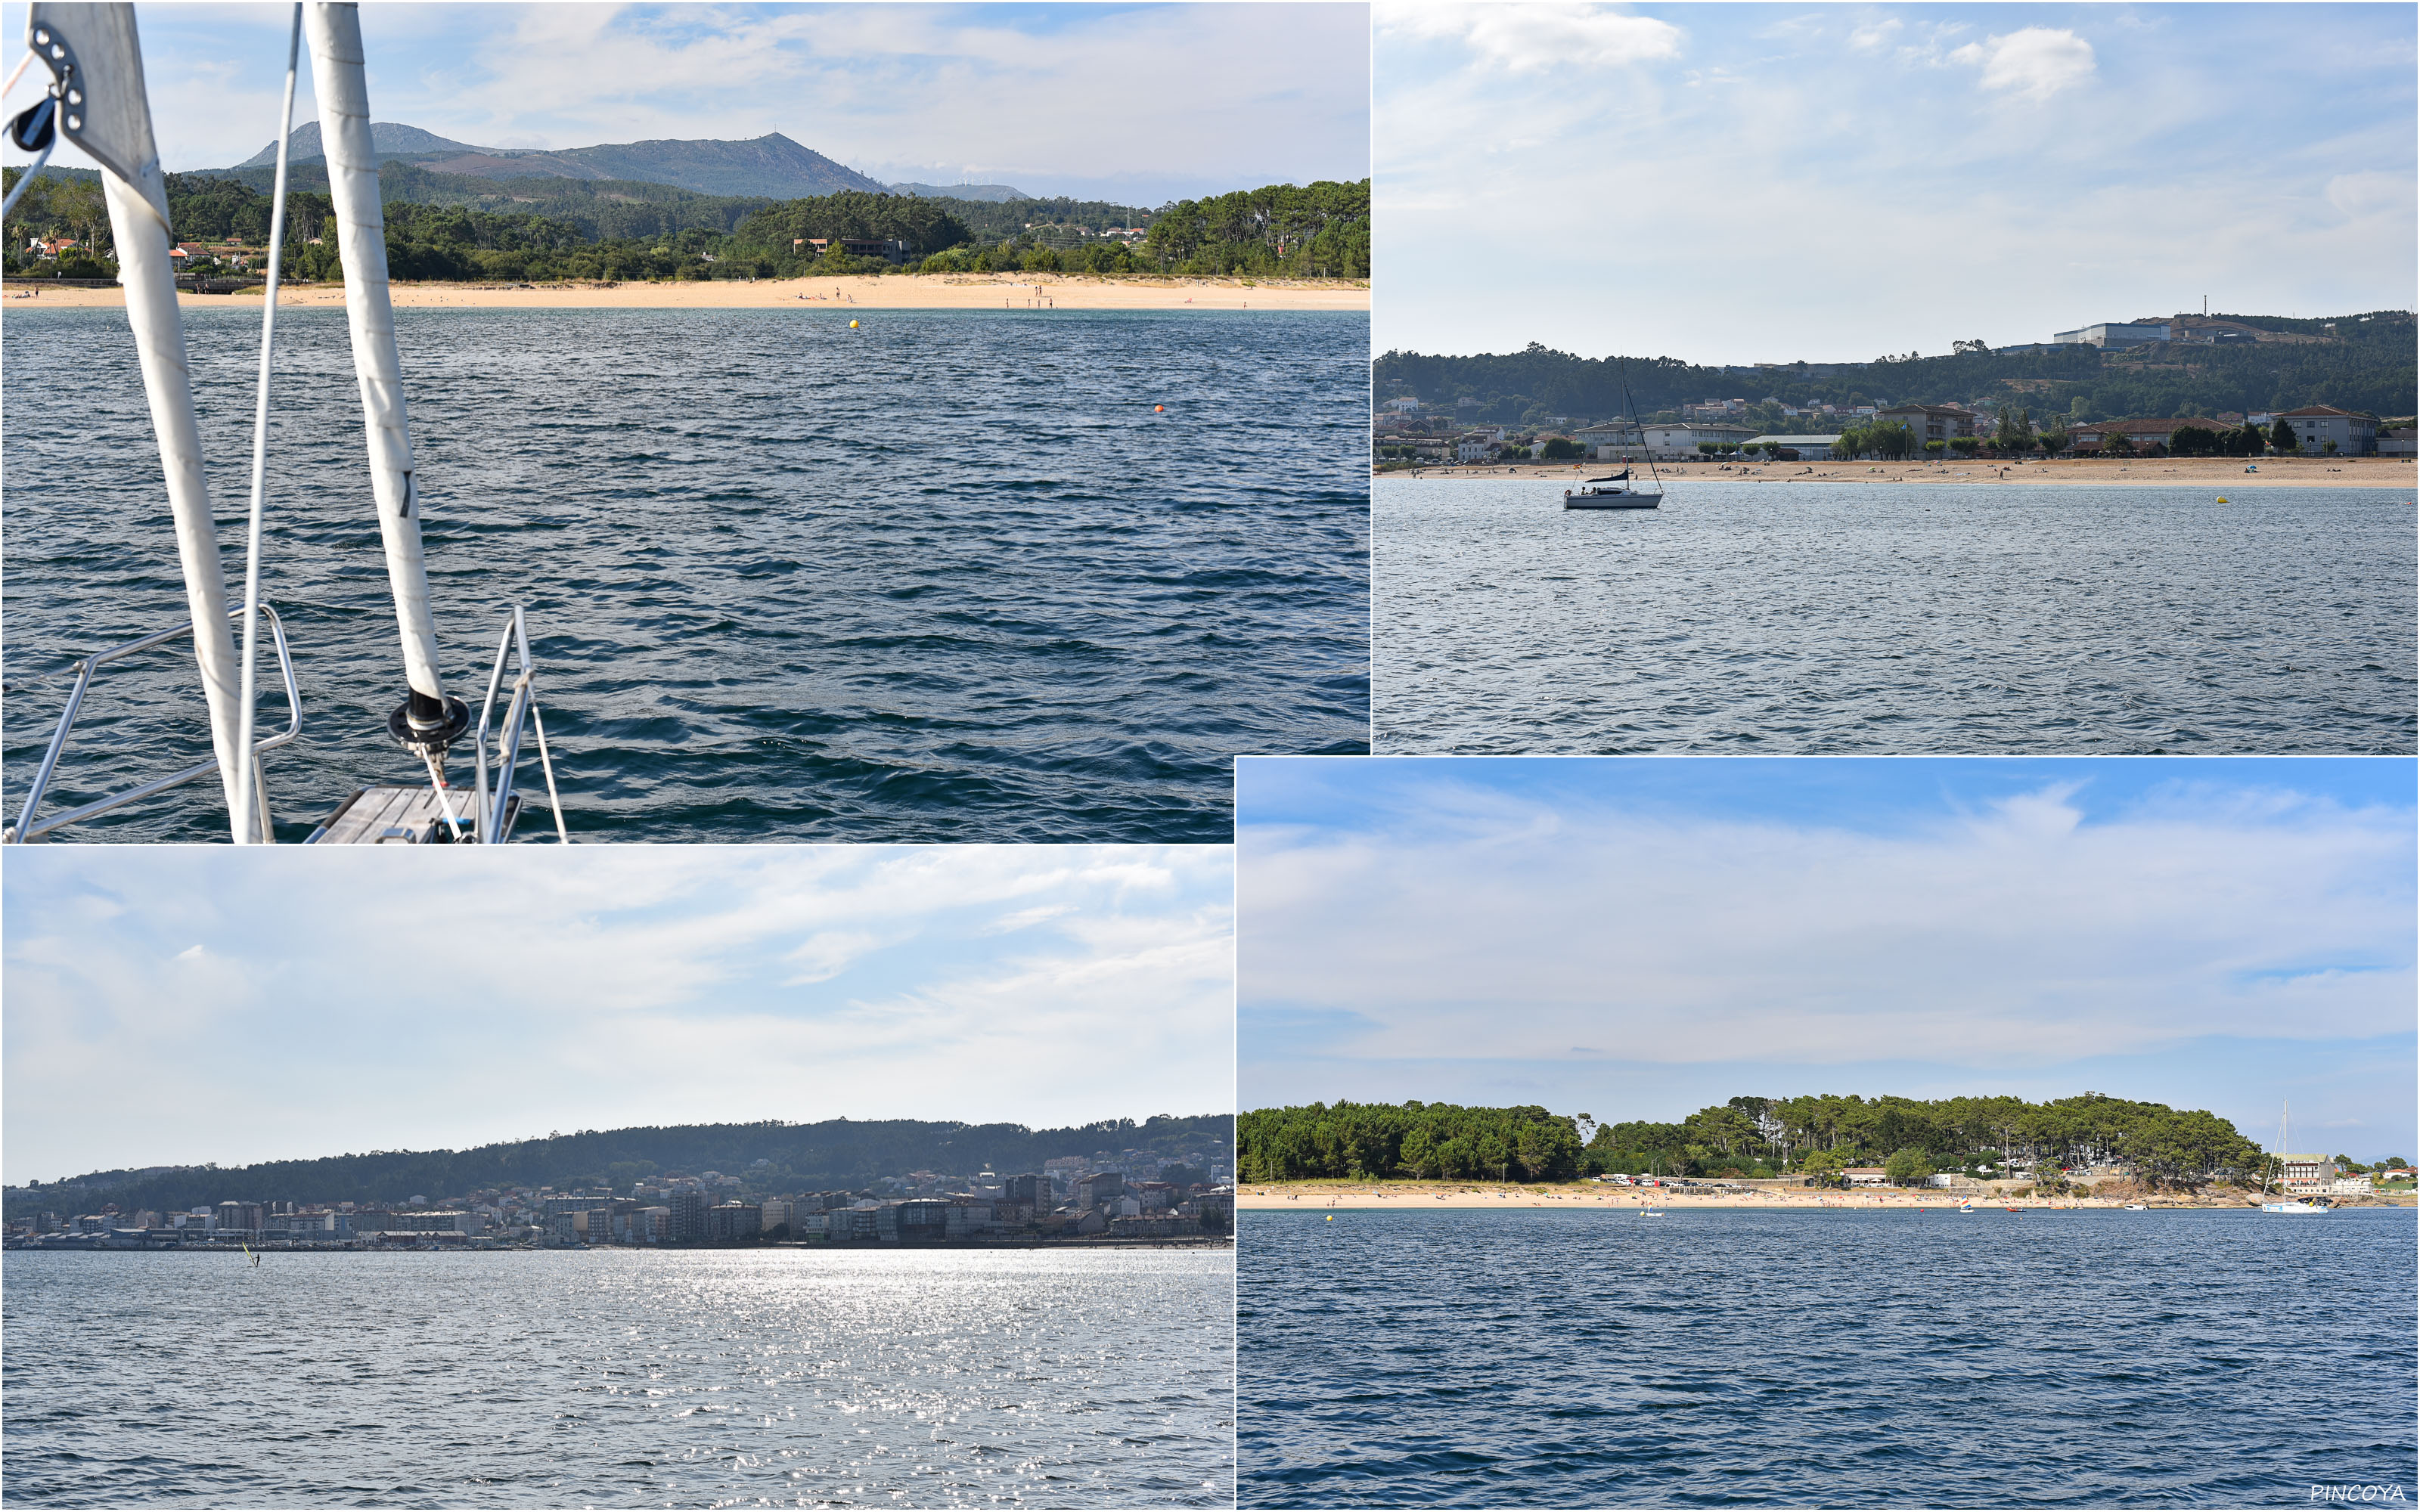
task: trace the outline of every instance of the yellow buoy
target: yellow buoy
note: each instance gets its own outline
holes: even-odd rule
[[[1333,1222],[1333,1215],[1329,1214],[1326,1218],[1326,1221]]]
[[[860,322],[856,319],[852,319],[849,323],[850,329],[860,329]]]
[[[2216,501],[2221,502],[2226,502],[2227,501],[2223,495],[2217,498]]]

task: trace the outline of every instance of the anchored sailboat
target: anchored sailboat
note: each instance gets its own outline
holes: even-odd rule
[[[2295,1214],[2325,1213],[2334,1210],[2332,1198],[2322,1195],[2310,1198],[2292,1198],[2285,1196],[2285,1169],[2289,1158],[2288,1150],[2290,1103],[2281,1103],[2281,1120],[2276,1160],[2281,1200],[2261,1202],[2261,1211],[2268,1213]],[[2267,1197],[2268,1179],[2265,1173],[2261,1196]]]
[[[1634,468],[1626,467],[1619,473],[1583,481],[1576,489],[1565,489],[1562,506],[1568,510],[1650,509],[1659,508],[1663,495],[1652,455],[1645,446],[1641,430],[1641,451],[1645,455],[1655,486],[1652,491],[1637,487],[1632,482]],[[1625,383],[1623,389],[1625,407],[1634,418],[1637,412]]]
[[[217,771],[236,843],[273,841],[259,757],[301,733],[302,711],[284,625],[258,593],[267,423],[297,56],[306,22],[342,265],[352,355],[364,409],[371,487],[396,616],[406,688],[386,731],[427,771],[427,782],[358,788],[309,837],[315,842],[500,841],[509,839],[523,801],[515,788],[526,735],[535,733],[558,838],[567,841],[535,692],[523,610],[510,608],[475,727],[468,704],[443,691],[425,559],[410,430],[389,287],[382,213],[357,9],[351,3],[297,6],[281,123],[255,429],[253,495],[242,604],[230,607],[207,486],[170,249],[169,208],[154,141],[132,6],[36,2],[30,9],[27,44],[54,78],[46,99],[10,123],[18,144],[44,155],[62,134],[99,163],[166,486],[191,617],[184,623],[101,652],[81,662],[65,710],[6,839],[26,842]],[[212,735],[213,760],[59,813],[39,810],[95,674],[110,663],[193,636]],[[255,739],[256,619],[267,619],[284,684],[287,728]],[[468,733],[475,782],[467,812],[446,782],[447,755]],[[231,620],[244,623],[240,656]]]

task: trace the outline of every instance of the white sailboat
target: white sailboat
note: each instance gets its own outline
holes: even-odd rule
[[[1641,453],[1646,456],[1654,486],[1652,490],[1637,486],[1633,481],[1634,468],[1626,466],[1618,473],[1583,481],[1575,489],[1565,489],[1562,506],[1567,510],[1658,509],[1663,500],[1659,475],[1655,471],[1652,454],[1645,446],[1641,430]],[[1633,416],[1637,415],[1625,383],[1623,387],[1625,406]]]
[[[2290,1104],[2281,1104],[2280,1136],[2275,1157],[2279,1167],[2280,1200],[2261,1202],[2262,1212],[2284,1214],[2307,1214],[2330,1212],[2335,1208],[2332,1200],[2324,1195],[2312,1198],[2285,1197],[2283,1171],[2288,1157]],[[2268,1181],[2264,1174],[2262,1196],[2267,1196]]]
[[[407,687],[387,733],[426,771],[428,784],[373,785],[347,795],[309,838],[318,842],[505,841],[523,802],[517,786],[525,738],[534,732],[559,839],[567,841],[543,729],[521,608],[510,606],[476,726],[465,701],[443,692],[426,568],[410,433],[388,284],[382,213],[357,11],[352,4],[297,5],[280,130],[254,442],[252,502],[242,603],[231,607],[208,490],[170,250],[174,240],[132,6],[37,0],[30,8],[26,45],[53,78],[46,99],[10,123],[17,145],[40,153],[24,180],[39,173],[60,136],[99,162],[127,305],[161,456],[187,596],[188,620],[97,653],[79,663],[64,712],[5,840],[23,843],[216,772],[236,843],[273,841],[260,757],[300,735],[303,715],[285,629],[273,608],[258,597],[267,424],[297,56],[306,28],[343,265],[350,339],[365,417],[373,496],[396,615]],[[40,810],[94,678],[105,666],[192,636],[212,738],[212,760],[58,813]],[[278,661],[288,716],[286,728],[262,739],[254,733],[257,625],[265,617]],[[467,804],[446,782],[446,756],[468,734],[475,781]]]

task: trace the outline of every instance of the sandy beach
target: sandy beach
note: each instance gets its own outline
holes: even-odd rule
[[[1970,1198],[1979,1208],[2045,1211],[2120,1209],[2137,1200],[2151,1208],[2198,1208],[2256,1210],[2247,1194],[2198,1196],[2009,1198],[1988,1192],[1925,1189],[1842,1192],[1774,1184],[1741,1192],[1642,1189],[1581,1182],[1549,1186],[1486,1187],[1457,1183],[1303,1183],[1245,1185],[1238,1189],[1237,1207],[1259,1210],[1403,1210],[1546,1208],[1618,1211],[1649,1208],[1768,1208],[1956,1211]],[[2366,1205],[2412,1205],[2412,1195],[2366,1198]]]
[[[1823,462],[1750,465],[1702,463],[1659,464],[1655,474],[1664,481],[1707,479],[1780,483],[1943,484],[2037,486],[2046,485],[2138,486],[2209,487],[2219,493],[2253,488],[2333,486],[2411,489],[2415,484],[2414,459],[2402,457],[2279,457],[2259,460],[2257,472],[2246,473],[2242,458],[2059,459],[2005,464],[1976,462],[1921,463]],[[1566,483],[1620,470],[1619,463],[1559,463],[1518,466],[1429,467],[1383,472],[1379,475],[1433,481],[1505,480],[1509,478]],[[1643,465],[1636,470],[1642,480],[1649,476]]]
[[[1258,281],[1209,278],[1117,279],[1050,273],[844,276],[790,280],[531,285],[392,284],[393,302],[399,308],[679,309],[684,308],[963,309],[1368,311],[1372,293],[1366,281]],[[54,307],[120,307],[123,290],[8,284],[4,300]],[[280,290],[281,307],[342,306],[344,295],[340,285],[286,285]],[[179,294],[184,309],[259,308],[263,292],[258,286],[234,295]]]

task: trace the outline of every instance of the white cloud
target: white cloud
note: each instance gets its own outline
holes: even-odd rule
[[[1903,28],[1902,23],[1895,18],[1885,18],[1853,29],[1849,37],[1849,46],[1854,51],[1863,53],[1880,52],[1889,46],[1892,40]]]
[[[2334,176],[2326,183],[2324,195],[2329,205],[2348,218],[2391,217],[2408,224],[2412,217],[2415,200],[2413,180],[2410,175],[2376,171],[2359,171]]]
[[[2040,101],[2092,76],[2097,66],[2092,46],[2069,29],[2030,27],[1956,49],[1949,55],[1951,61],[1982,68],[1981,85],[1988,89],[2012,92],[2019,98]]]
[[[842,846],[477,849],[451,857],[440,879],[409,856],[172,848],[42,847],[6,872],[6,1137],[11,1176],[181,1160],[235,1162],[346,1149],[458,1147],[527,1130],[750,1118],[925,1117],[1049,1124],[1230,1106],[1233,1096],[1232,856],[1224,846]],[[1066,1075],[1080,1045],[1106,1047],[1117,1073]],[[101,1088],[140,1088],[100,1125],[81,1114]],[[362,1098],[363,1078],[415,1088],[411,1098]],[[228,1086],[274,1087],[275,1096],[227,1100]]]
[[[1480,63],[1520,73],[1550,69],[1619,67],[1677,56],[1683,33],[1668,23],[1595,6],[1534,3],[1489,3],[1437,5],[1392,3],[1373,8],[1379,27],[1404,37],[1458,41],[1467,46]]]
[[[2413,992],[2408,817],[2306,812],[2289,824],[2225,810],[2086,824],[2066,791],[2051,787],[1916,834],[1877,836],[1774,824],[1662,819],[1565,809],[1552,839],[1527,815],[1480,823],[1485,805],[1466,802],[1393,838],[1246,830],[1241,878],[1243,1000],[1366,1020],[1335,1047],[1348,1059],[1558,1059],[1575,1044],[1606,1047],[1631,1060],[1677,1064],[1758,1059],[1831,1064],[1889,1057],[2001,1067],[2154,1049],[2204,1036],[2357,1038],[2408,1028]]]

